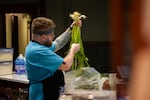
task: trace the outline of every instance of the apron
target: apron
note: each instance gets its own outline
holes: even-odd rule
[[[61,70],[57,70],[53,75],[47,78],[42,81],[43,87],[44,100],[58,100],[61,92],[65,92],[62,90],[65,84],[64,79],[64,75],[62,71]]]

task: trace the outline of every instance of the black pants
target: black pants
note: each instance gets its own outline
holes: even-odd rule
[[[64,80],[64,76],[62,71],[61,70],[57,70],[52,76],[42,81],[43,85],[44,100],[58,100],[60,93],[61,87],[63,87],[65,83]]]

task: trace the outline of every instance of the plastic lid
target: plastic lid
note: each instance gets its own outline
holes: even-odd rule
[[[22,58],[24,59],[24,58],[23,54],[19,54],[20,55],[17,57]]]

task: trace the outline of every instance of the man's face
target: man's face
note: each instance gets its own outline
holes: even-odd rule
[[[45,36],[44,40],[43,45],[50,47],[52,44],[53,38],[54,40],[55,35],[56,34],[53,33],[49,34],[45,35]]]

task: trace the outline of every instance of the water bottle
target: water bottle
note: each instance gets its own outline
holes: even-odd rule
[[[25,59],[22,54],[19,54],[19,55],[15,61],[15,70],[16,74],[25,74],[26,70],[25,72]]]

